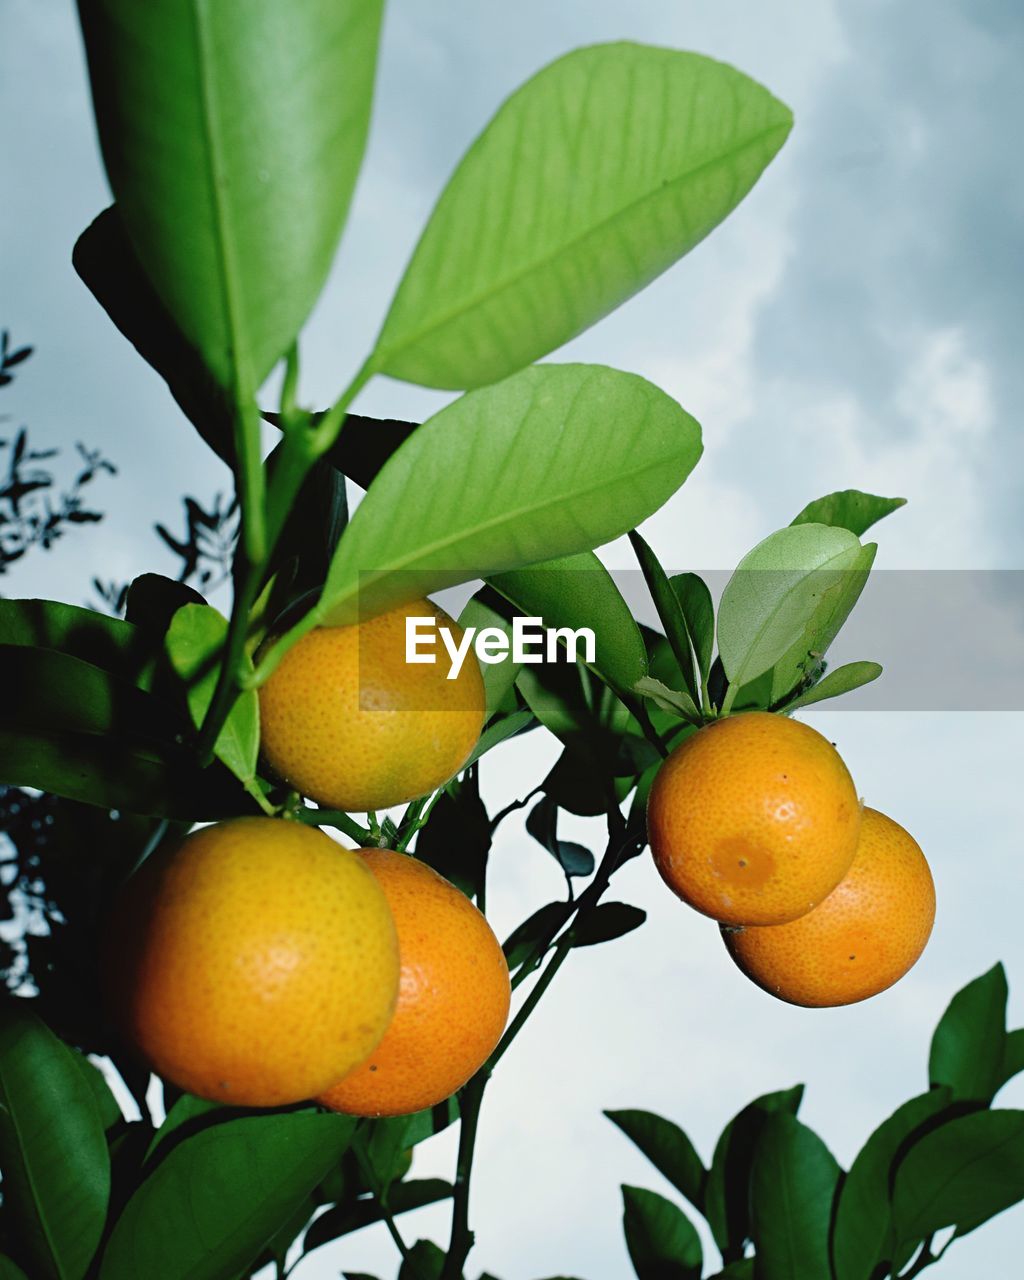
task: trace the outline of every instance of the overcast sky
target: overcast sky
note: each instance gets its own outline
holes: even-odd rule
[[[661,0],[520,0],[515,4],[393,0],[386,21],[373,135],[345,242],[303,345],[303,396],[316,405],[334,396],[364,355],[426,215],[461,152],[506,94],[543,63],[576,45],[623,36],[713,54],[755,75],[795,109],[793,138],[744,205],[679,267],[565,350],[568,356],[630,368],[660,383],[703,423],[706,455],[685,487],[645,528],[671,568],[726,567],[815,496],[844,486],[909,497],[909,505],[879,527],[879,566],[913,569],[1006,569],[1022,567],[1021,228],[1024,182],[1018,161],[1024,12],[1014,0]],[[805,1114],[844,1164],[887,1111],[923,1086],[929,1032],[953,990],[1001,957],[1010,971],[1012,1022],[1024,1022],[1019,792],[1021,714],[834,712],[806,717],[838,743],[864,796],[915,833],[932,862],[940,901],[936,931],[924,960],[898,988],[855,1009],[810,1013],[778,1004],[745,982],[723,953],[714,929],[667,895],[645,856],[620,873],[614,894],[649,910],[648,924],[624,941],[574,956],[496,1078],[481,1129],[473,1266],[512,1280],[563,1274],[605,1280],[629,1274],[619,1221],[619,1182],[669,1189],[600,1114],[602,1107],[650,1107],[687,1127],[706,1159],[724,1122],[756,1093],[806,1080]],[[154,518],[175,524],[184,491],[207,501],[229,481],[150,372],[103,316],[69,265],[76,234],[109,201],[94,142],[73,6],[65,0],[5,0],[0,58],[4,185],[0,205],[0,323],[39,351],[0,405],[42,445],[100,445],[121,469],[94,497],[111,514],[2,582],[5,593],[85,600],[93,573],[112,580],[177,567],[149,531]],[[560,891],[558,868],[510,820],[494,853],[491,899],[499,933]],[[957,1245],[932,1273],[940,1280],[1010,1273],[1021,1244],[1024,1211],[1016,1210]],[[351,1269],[394,1275],[389,1241],[370,1230],[312,1256],[295,1275],[310,1280]],[[532,786],[544,748],[535,733],[484,772],[495,806]],[[445,397],[381,380],[358,403],[366,412],[423,417]],[[419,1149],[416,1173],[451,1174],[453,1134]],[[406,1233],[442,1236],[446,1214],[438,1208],[406,1219]],[[603,553],[611,566],[632,564],[621,544]],[[582,820],[566,831],[597,840]],[[1024,1106],[1019,1084],[1004,1099]]]

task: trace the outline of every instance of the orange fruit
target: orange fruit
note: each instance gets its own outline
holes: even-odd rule
[[[459,1089],[482,1065],[498,1043],[507,1019],[510,1001],[509,971],[500,945],[484,916],[463,893],[425,864],[411,856],[386,850],[368,849],[361,852],[388,899],[398,932],[401,967],[400,992],[394,1016],[382,1040],[366,1061],[317,1099],[324,1105],[347,1114],[378,1117],[412,1113],[438,1104]]]
[[[843,1005],[863,1000],[888,988],[906,974],[922,954],[931,932],[935,913],[935,890],[929,866],[918,844],[902,826],[876,810],[865,807],[857,853],[849,871],[836,889],[813,911],[786,925],[722,930],[727,948],[741,970],[763,989],[785,1001],[810,1008]]]
[[[197,1096],[224,1103],[261,1107],[294,1103],[317,1094],[366,1057],[384,1034],[398,996],[399,964],[396,930],[384,894],[361,858],[316,829],[280,819],[255,817],[232,820],[195,831],[180,846],[155,853],[129,882],[114,906],[107,936],[106,968],[113,1015],[128,1039],[160,1075]]]
[[[659,873],[678,896],[699,911],[724,923],[758,925],[787,923],[811,910],[831,892],[849,869],[856,849],[861,807],[852,779],[836,749],[821,735],[803,723],[765,712],[745,712],[716,721],[689,737],[670,754],[656,776],[648,801],[648,837]]]
[[[463,765],[478,740],[484,721],[485,693],[478,661],[471,648],[456,679],[448,680],[449,658],[437,632],[435,664],[406,663],[406,618],[432,616],[461,644],[463,632],[451,618],[428,600],[420,600],[350,626],[316,628],[296,642],[260,690],[261,747],[266,761],[282,779],[321,805],[349,812],[383,809],[425,795],[454,775]]]

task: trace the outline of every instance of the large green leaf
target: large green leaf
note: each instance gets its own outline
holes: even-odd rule
[[[98,1280],[137,1280],[143,1276],[169,1280],[224,1280],[244,1272],[346,1150],[356,1122],[339,1116],[295,1112],[248,1117],[214,1125],[176,1145],[135,1192],[118,1220],[103,1256]]]
[[[169,312],[221,382],[253,391],[296,337],[326,278],[358,173],[368,126],[381,8],[380,0],[296,0],[284,7],[272,0],[251,0],[243,6],[189,0],[141,6],[126,0],[79,0],[103,158],[123,223],[141,264]]]
[[[844,601],[850,579],[863,586],[860,561],[865,549],[851,532],[822,525],[804,525],[778,530],[743,557],[723,593],[718,616],[718,646],[730,686],[741,687],[775,666],[785,667],[788,679],[794,653],[803,662],[809,651],[826,642],[820,633],[830,628],[836,607]],[[782,692],[792,687],[793,679]]]
[[[829,1231],[841,1169],[821,1139],[792,1115],[780,1110],[768,1118],[758,1140],[751,1178],[751,1221],[756,1250],[758,1280],[805,1280],[811,1276],[829,1276]]]
[[[932,1085],[948,1085],[958,1100],[988,1103],[1004,1080],[1006,1030],[1007,980],[1002,964],[997,965],[970,983],[953,997],[934,1032],[929,1057],[929,1080]]]
[[[33,1263],[33,1275],[43,1280],[82,1280],[102,1236],[110,1190],[110,1163],[101,1112],[94,1091],[74,1053],[58,1039],[21,1003],[8,1006],[0,1017],[0,1159],[7,1221],[15,1226],[22,1253]]]
[[[810,503],[793,519],[792,524],[816,523],[845,528],[859,537],[878,521],[906,504],[906,498],[886,498],[853,490],[845,490],[832,493]]]
[[[647,671],[646,651],[642,636],[629,607],[607,569],[593,552],[585,551],[525,568],[490,576],[491,585],[525,615],[542,617],[546,627],[591,628],[595,637],[595,660],[591,665],[592,669],[615,688],[629,690]]]
[[[2,599],[0,603],[0,644],[55,650],[83,660],[102,670],[122,675],[134,682],[142,670],[147,656],[145,638],[139,630],[127,622],[81,607],[43,599]]]
[[[166,817],[213,818],[244,811],[251,806],[220,765],[199,771],[176,741],[185,727],[170,707],[124,680],[81,659],[53,650],[0,645],[0,658],[6,678],[6,694],[0,709],[0,780],[9,784],[33,787],[106,808]]]
[[[704,238],[745,196],[785,140],[793,121],[789,110],[762,87],[724,64],[691,53],[620,43],[579,49],[549,65],[510,97],[465,156],[442,195],[405,274],[377,342],[373,363],[383,373],[433,387],[464,388],[495,382],[559,346],[633,295]]]
[[[620,1110],[604,1112],[657,1168],[694,1206],[699,1212],[703,1212],[704,1190],[707,1174],[697,1152],[686,1133],[672,1122],[653,1113],[641,1110]]]
[[[702,1250],[699,1237],[692,1223],[677,1205],[656,1193],[642,1188],[624,1185],[622,1189],[624,1207],[623,1224],[627,1248],[638,1280],[699,1280],[702,1267]]]
[[[642,378],[599,366],[554,365],[531,368],[498,385],[469,393],[425,422],[388,461],[358,508],[339,544],[322,597],[307,623],[342,624],[362,615],[377,613],[445,585],[591,549],[618,536],[660,507],[684,481],[701,455],[700,427],[676,402]]]
[[[912,1136],[950,1105],[951,1095],[947,1088],[938,1088],[905,1102],[873,1132],[855,1159],[842,1185],[833,1225],[832,1254],[835,1280],[871,1280],[881,1259],[890,1260],[892,1249],[890,1196],[893,1164]]]
[[[899,1243],[911,1244],[947,1226],[956,1225],[961,1236],[1024,1198],[1024,1111],[995,1110],[975,1112],[955,1118],[933,1130],[916,1142],[896,1169],[892,1195],[894,1232]]]
[[[781,1110],[795,1116],[802,1100],[803,1089],[803,1085],[761,1096],[742,1109],[724,1129],[716,1145],[705,1188],[705,1214],[716,1243],[728,1261],[742,1256],[744,1243],[750,1234],[750,1189],[751,1169],[759,1137],[770,1115]]]
[[[187,604],[176,610],[166,637],[167,653],[175,670],[186,684],[188,704],[195,726],[201,726],[213,697],[228,629],[227,619],[209,605]],[[258,696],[255,690],[248,690],[237,697],[216,741],[215,754],[242,782],[251,782],[255,776],[259,744],[259,713]],[[246,658],[246,665],[251,672],[251,665]]]

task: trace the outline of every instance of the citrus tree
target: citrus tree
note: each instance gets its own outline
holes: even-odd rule
[[[325,410],[299,403],[299,334],[329,270],[363,158],[381,18],[379,0],[79,2],[101,148],[114,199],[73,248],[77,272],[235,478],[239,516],[227,618],[190,586],[145,573],[126,592],[123,619],[48,600],[0,601],[0,636],[10,692],[0,715],[0,764],[37,882],[71,884],[28,957],[0,1025],[0,1274],[73,1280],[234,1280],[272,1266],[280,1277],[324,1242],[381,1221],[396,1240],[402,1280],[456,1280],[472,1251],[470,1192],[477,1124],[488,1081],[561,967],[577,949],[610,942],[643,924],[643,911],[605,896],[617,869],[648,846],[671,891],[718,922],[739,967],[774,996],[811,1006],[861,1000],[899,980],[926,946],[935,907],[931,873],[912,835],[863,804],[837,749],[791,714],[878,677],[869,660],[826,671],[825,654],[862,591],[876,550],[862,535],[903,501],[845,490],[816,500],[744,557],[717,604],[695,573],[670,576],[637,528],[679,489],[701,456],[701,427],[669,396],[641,377],[604,366],[537,362],[634,294],[702,240],[747,195],[789,134],[789,109],[741,72],[696,54],[622,43],[575,50],[542,70],[506,101],[460,162],[438,201],[363,364]],[[956,1099],[982,1110],[1016,1059],[1011,1036],[976,1094],[936,1071],[935,1142],[896,1172],[893,1244],[849,1254],[826,1246],[841,1174],[795,1121],[796,1095],[753,1106],[772,1118],[727,1227],[698,1159],[656,1119],[617,1121],[656,1161],[711,1223],[728,1275],[865,1279],[896,1272],[937,1228],[968,1230],[1024,1193],[1024,1140],[1014,1114],[983,1111],[997,1195],[930,1198],[923,1179],[967,1150]],[[566,888],[499,943],[487,921],[487,857],[499,823],[527,806],[526,829],[562,867]],[[680,1211],[630,1192],[625,1222],[640,1278],[702,1274]],[[490,814],[479,785],[501,743],[529,732],[554,735],[562,754],[517,805]],[[371,419],[349,411],[362,388],[381,377],[460,393],[424,424]],[[594,549],[628,532],[661,628],[641,625]],[[457,1122],[458,1163],[451,1181],[407,1177],[415,1144]],[[935,1055],[966,1073],[965,1034],[994,1054],[988,1026],[952,1010]],[[445,1245],[403,1239],[402,1213],[450,1198],[452,1231]],[[561,813],[604,817],[608,838],[600,854],[558,835]],[[410,622],[444,638],[450,664],[410,659]],[[428,598],[460,582],[478,586],[456,622]],[[540,620],[549,639],[541,661],[516,649],[525,620]],[[127,1120],[109,1085],[116,1071],[141,1116]],[[894,1159],[890,1138],[872,1165],[872,1195]],[[799,1208],[760,1197],[792,1180]],[[366,491],[350,513],[348,480]]]

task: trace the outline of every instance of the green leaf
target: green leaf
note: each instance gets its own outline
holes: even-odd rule
[[[304,1235],[303,1252],[308,1252],[328,1242],[382,1220],[383,1212],[378,1202],[370,1197],[340,1203],[317,1218]],[[451,1197],[453,1193],[452,1185],[441,1179],[416,1179],[393,1184],[388,1197],[388,1210],[394,1216],[440,1202]]]
[[[356,615],[373,615],[442,586],[589,549],[613,539],[657,509],[682,484],[701,455],[700,428],[672,399],[640,377],[597,366],[552,365],[528,369],[498,385],[465,395],[424,423],[388,461],[354,514],[337,552],[321,599],[306,625],[350,623]]]
[[[100,1264],[99,1280],[137,1280],[141,1276],[159,1276],[161,1280],[223,1280],[246,1270],[346,1150],[356,1123],[340,1116],[295,1112],[248,1117],[210,1126],[175,1146],[134,1193],[116,1224]]]
[[[1005,1041],[1002,1075],[999,1088],[1015,1076],[1024,1070],[1024,1027],[1008,1033]]]
[[[949,1085],[955,1099],[988,1104],[1002,1083],[1006,1048],[1006,1024],[1007,982],[1002,963],[997,965],[970,983],[954,996],[937,1026],[932,1040],[929,1061],[929,1078],[931,1085]]]
[[[900,1107],[873,1132],[855,1159],[842,1185],[833,1226],[832,1252],[835,1280],[871,1280],[881,1260],[891,1261],[892,1250],[890,1193],[893,1167],[899,1155],[912,1143],[914,1135],[948,1107],[951,1100],[950,1089],[943,1087],[911,1099]]]
[[[475,783],[464,777],[462,781],[449,786],[434,803],[428,821],[416,837],[415,853],[418,858],[432,867],[471,898],[479,893],[484,877],[491,844],[491,830],[489,818]]]
[[[672,576],[669,580],[671,587],[679,602],[687,632],[696,658],[702,683],[706,686],[713,658],[715,631],[714,608],[709,588],[696,573],[684,573]]]
[[[526,616],[540,616],[547,627],[575,630],[584,627],[591,629],[595,637],[595,661],[587,665],[613,687],[626,691],[647,672],[646,651],[640,631],[611,574],[592,551],[584,552],[532,565],[527,568],[490,576],[490,584]]]
[[[511,647],[512,624],[496,607],[492,592],[486,586],[469,600],[459,616],[458,623],[463,630],[475,628],[477,634],[489,628],[495,628],[509,638],[509,649],[499,662],[486,662],[480,659],[480,670],[483,678],[485,691],[485,724],[495,715],[503,700],[514,685],[521,665],[512,660]]]
[[[463,767],[468,768],[494,747],[514,736],[525,731],[536,724],[533,714],[530,710],[522,710],[497,719],[485,729],[473,751]]]
[[[0,1255],[0,1280],[28,1280],[28,1278],[22,1270],[8,1257]]]
[[[653,1113],[641,1110],[617,1110],[604,1113],[640,1150],[654,1165],[687,1199],[702,1214],[707,1173],[694,1146],[683,1130],[673,1123]]]
[[[572,930],[573,946],[578,947],[593,945],[617,939],[639,928],[646,919],[646,911],[626,903],[608,901],[600,903],[591,911],[580,917]]]
[[[546,950],[570,914],[571,906],[562,900],[545,904],[513,930],[503,944],[503,948],[509,968],[514,970],[536,952]]]
[[[806,1276],[829,1276],[829,1231],[841,1169],[821,1139],[792,1115],[780,1110],[769,1116],[758,1138],[751,1177],[751,1217],[759,1280],[805,1280]]]
[[[682,675],[691,702],[695,710],[700,697],[690,637],[680,601],[657,557],[644,539],[636,530],[631,530],[629,537],[677,664]]]
[[[439,1280],[444,1266],[445,1254],[437,1245],[428,1240],[421,1239],[413,1245],[408,1258],[402,1262],[398,1275],[398,1280]]]
[[[167,654],[175,670],[186,684],[189,708],[196,727],[201,727],[214,693],[224,644],[227,636],[228,622],[217,610],[208,605],[186,604],[174,614],[166,639]],[[214,754],[243,782],[251,782],[255,776],[259,744],[259,712],[258,695],[254,689],[239,694],[218,736]],[[246,657],[243,667],[251,673],[251,664]]]
[[[750,1233],[749,1205],[751,1168],[760,1134],[769,1116],[779,1110],[795,1115],[799,1109],[803,1094],[803,1085],[759,1097],[742,1109],[724,1129],[717,1143],[706,1183],[704,1212],[716,1243],[723,1254],[741,1256],[743,1245]]]
[[[689,694],[682,690],[670,689],[661,681],[652,677],[646,677],[637,681],[634,686],[634,691],[643,697],[652,700],[658,707],[674,716],[680,717],[692,723],[699,723],[701,719],[700,711]]]
[[[102,1126],[105,1132],[124,1119],[120,1106],[110,1088],[102,1071],[83,1054],[75,1052],[73,1057],[76,1064],[92,1093],[99,1113]]]
[[[906,498],[886,498],[853,490],[845,490],[832,493],[808,504],[790,523],[794,526],[807,523],[814,523],[844,528],[860,537],[879,520],[906,504]]]
[[[873,681],[881,675],[883,670],[880,664],[867,661],[860,661],[843,665],[830,672],[809,689],[792,700],[785,703],[785,710],[788,712],[801,707],[842,695]]]
[[[955,1224],[962,1236],[1024,1198],[1024,1111],[995,1110],[975,1112],[955,1118],[931,1131],[912,1146],[896,1169],[892,1195],[892,1214],[896,1238],[902,1243],[916,1242],[945,1227]]]
[[[1,599],[0,604],[0,645],[5,645],[54,650],[136,683],[148,656],[143,637],[137,628],[127,622],[77,606],[41,599]]]
[[[377,343],[373,366],[392,376],[434,387],[463,388],[495,382],[563,344],[637,292],[703,239],[742,200],[783,143],[793,123],[790,111],[760,86],[728,66],[694,54],[621,43],[579,49],[547,66],[511,96],[466,154],[438,202],[399,287]]]
[[[392,1183],[403,1176],[410,1166],[411,1160],[407,1153],[409,1146],[408,1135],[412,1121],[411,1114],[370,1121],[358,1128],[351,1144],[351,1149],[374,1194],[385,1194]]]
[[[589,876],[593,873],[595,865],[594,856],[590,850],[577,843],[560,840],[557,835],[558,808],[549,797],[544,796],[532,809],[526,820],[526,830],[555,858],[568,878]]]
[[[7,1220],[15,1225],[21,1249],[39,1280],[82,1280],[102,1236],[110,1190],[110,1162],[101,1112],[93,1086],[82,1067],[82,1060],[19,1001],[13,1001],[0,1015],[0,1167],[3,1171],[3,1194]]]
[[[445,1130],[459,1118],[458,1097],[454,1095],[431,1108],[415,1113],[409,1117],[406,1139],[410,1148]]]
[[[5,675],[5,697],[0,708],[0,779],[11,785],[29,786],[105,808],[177,818],[210,819],[244,811],[249,807],[240,789],[220,767],[200,771],[177,741],[186,727],[168,705],[117,676],[69,654],[20,646],[0,646],[0,659]]]
[[[622,1185],[624,1207],[623,1224],[628,1252],[638,1280],[699,1280],[702,1267],[702,1249],[696,1230],[684,1213],[677,1205],[654,1192],[633,1186]]]
[[[139,260],[167,310],[222,383],[253,392],[296,337],[326,278],[358,173],[368,127],[381,7],[377,0],[297,0],[283,9],[272,0],[252,0],[242,18],[234,6],[201,4],[198,0],[141,8],[127,0],[79,0],[103,158],[122,221]]]
[[[156,1151],[171,1135],[176,1134],[181,1138],[181,1132],[188,1127],[195,1128],[197,1122],[206,1117],[217,1119],[216,1113],[231,1115],[232,1111],[220,1104],[185,1093],[178,1098],[167,1113],[163,1122],[153,1137],[145,1155],[145,1160],[149,1160]]]
[[[718,615],[718,643],[729,685],[742,686],[789,657],[796,647],[805,658],[823,627],[830,621],[838,598],[843,599],[848,580],[859,567],[864,548],[849,531],[818,525],[804,525],[778,530],[743,557],[723,593]]]

